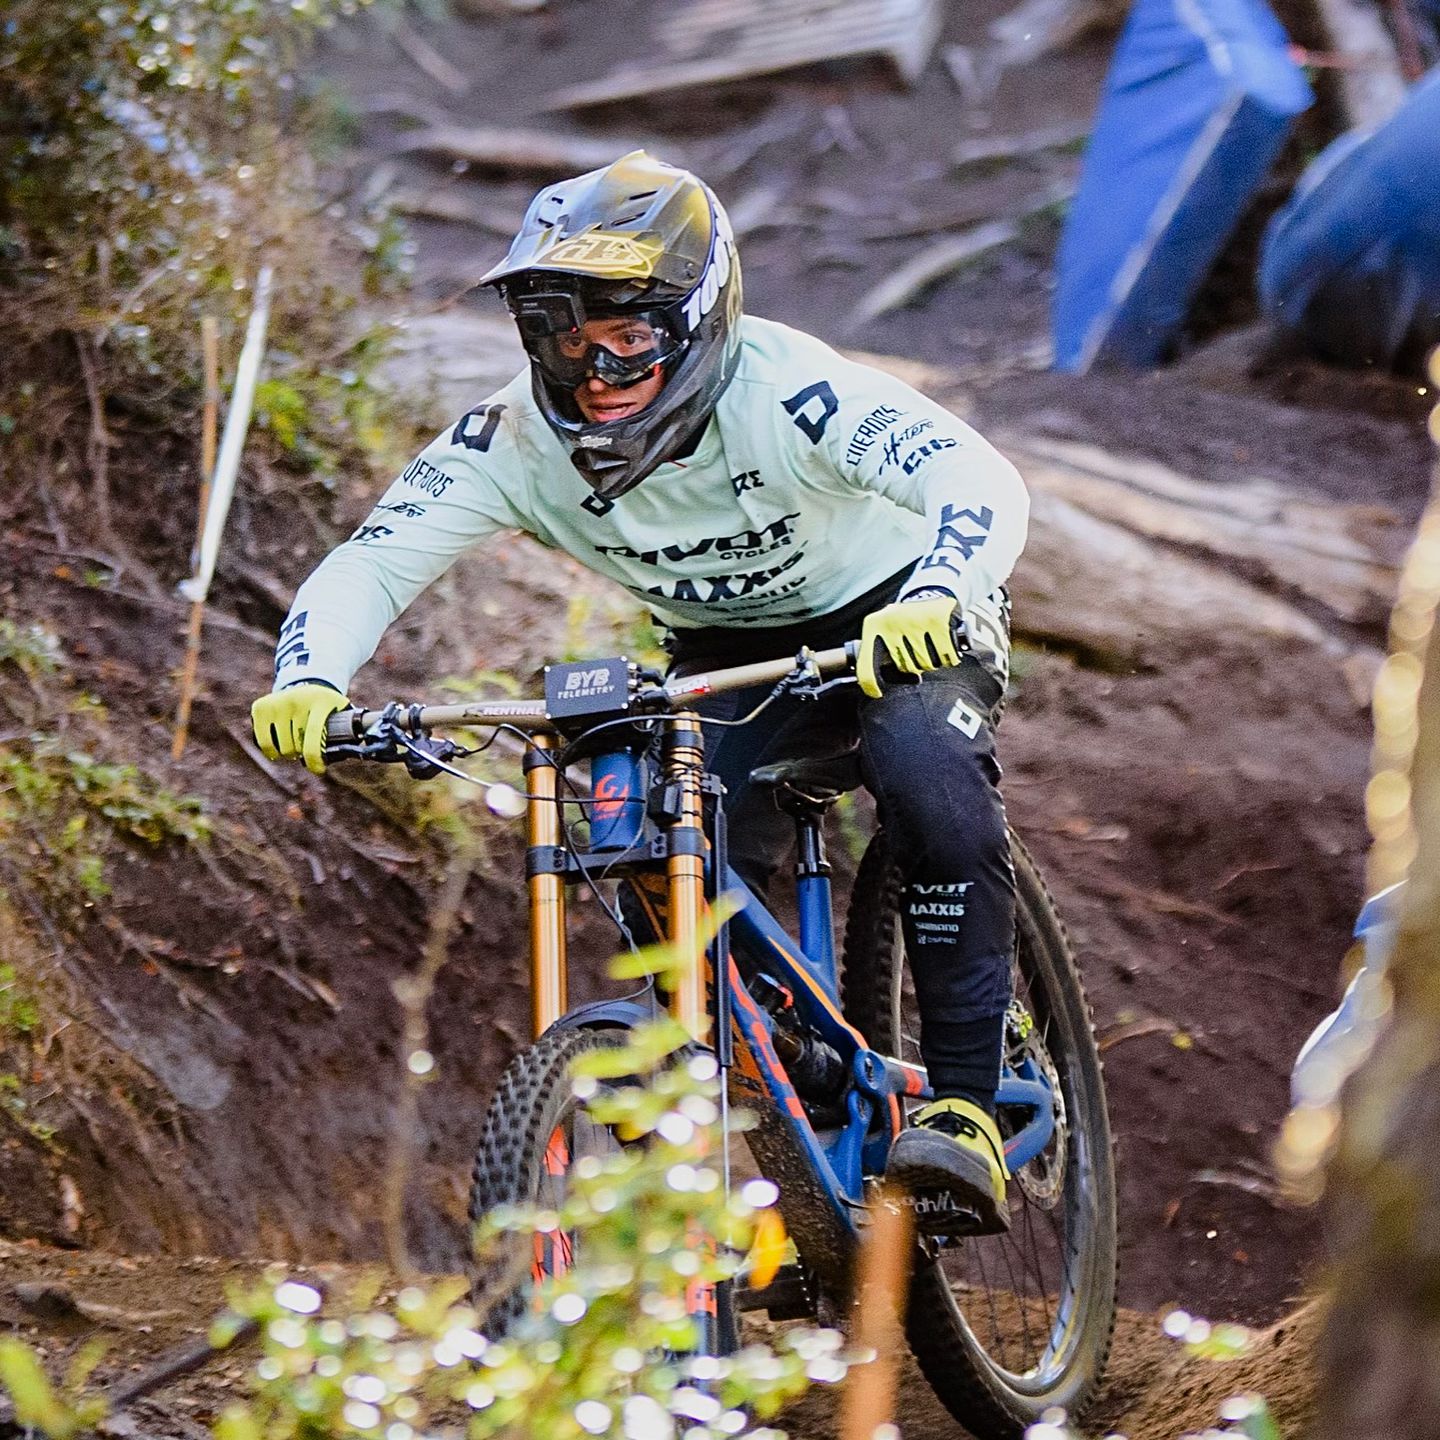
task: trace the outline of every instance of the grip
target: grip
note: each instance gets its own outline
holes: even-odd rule
[[[365,712],[359,709],[345,709],[333,713],[326,721],[325,739],[326,745],[344,743],[358,739],[362,733],[362,719]]]

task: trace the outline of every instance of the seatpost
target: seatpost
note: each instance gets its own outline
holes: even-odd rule
[[[796,895],[802,948],[833,1000],[839,1001],[838,967],[835,954],[831,867],[827,857],[823,831],[824,807],[798,797],[792,802],[797,834]]]

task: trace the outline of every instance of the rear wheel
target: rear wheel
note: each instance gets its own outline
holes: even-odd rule
[[[917,1258],[906,1319],[910,1345],[933,1390],[955,1417],[981,1440],[1011,1440],[1054,1405],[1078,1417],[1101,1379],[1114,1325],[1117,1245],[1113,1154],[1102,1077],[1089,1009],[1064,929],[1034,862],[1012,834],[1017,891],[1017,933],[1013,1001],[1006,1025],[1007,1061],[1015,1067],[1028,1058],[1049,1083],[1054,1097],[1056,1131],[1044,1150],[1015,1174],[1009,1188],[1010,1230],[1003,1234],[925,1245]],[[848,920],[844,956],[845,1012],[875,1050],[920,1064],[918,1015],[900,927],[900,881],[883,832],[875,836],[857,874]],[[1016,1127],[1003,1108],[998,1117],[1002,1132]]]

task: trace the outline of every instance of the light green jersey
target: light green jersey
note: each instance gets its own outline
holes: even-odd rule
[[[787,326],[746,316],[739,366],[692,456],[664,465],[613,503],[599,500],[577,472],[534,401],[528,370],[436,438],[402,473],[356,533],[327,557],[301,587],[281,635],[276,660],[276,687],[318,679],[344,690],[393,620],[472,543],[500,530],[521,530],[624,586],[669,626],[775,627],[835,611],[898,572],[915,567],[904,590],[942,589],[977,614],[1006,579],[1024,544],[1029,503],[1019,473],[972,428],[904,383]]]

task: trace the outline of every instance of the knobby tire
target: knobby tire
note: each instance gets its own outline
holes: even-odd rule
[[[1008,1301],[1003,1290],[988,1298],[994,1344],[983,1343],[973,1322],[979,1306],[971,1287],[962,1291],[973,1317],[968,1322],[944,1268],[962,1256],[958,1250],[920,1250],[913,1273],[906,1322],[909,1344],[931,1387],[952,1415],[981,1440],[1015,1440],[1051,1406],[1063,1407],[1073,1419],[1082,1415],[1102,1377],[1114,1327],[1117,1242],[1113,1152],[1090,1010],[1065,930],[1033,860],[1012,833],[1011,843],[1017,890],[1017,993],[1026,996],[1043,1046],[1054,1063],[1067,1113],[1066,1154],[1051,1157],[1055,1142],[1032,1163],[1038,1169],[1025,1180],[1049,1204],[1027,1215],[1030,1191],[1012,1178],[1012,1225],[1053,1226],[1053,1247],[1072,1295],[1067,1319],[1042,1296],[1029,1300],[1029,1273],[1006,1256],[1001,1282],[1012,1284]],[[908,991],[900,926],[901,883],[883,831],[875,836],[862,859],[853,890],[844,943],[844,1002],[847,1018],[883,1053],[918,1062],[913,992]],[[1043,1320],[1055,1355],[1048,1364],[1011,1367],[999,1315],[1008,1306],[1031,1345],[1030,1320],[1039,1332]],[[993,1238],[963,1241],[965,1265],[978,1265],[986,1247],[998,1248]],[[1063,1210],[1063,1233],[1048,1212]],[[1042,1189],[1048,1179],[1059,1196]]]
[[[562,1029],[550,1031],[517,1056],[504,1073],[485,1118],[473,1168],[469,1212],[472,1227],[496,1206],[558,1205],[558,1195],[542,1192],[556,1177],[552,1138],[583,1113],[583,1106],[571,1093],[571,1066],[576,1057],[598,1049],[623,1045],[626,1036],[620,1030]],[[534,1272],[515,1278],[516,1250],[501,1243],[496,1254],[471,1257],[471,1296],[492,1339],[510,1332],[529,1311],[535,1284]],[[717,1287],[716,1338],[720,1354],[738,1349],[738,1320],[729,1282]]]
[[[472,1172],[469,1217],[473,1227],[497,1206],[535,1205],[550,1179],[545,1161],[552,1137],[580,1114],[583,1108],[571,1093],[571,1064],[578,1055],[623,1043],[623,1033],[610,1030],[561,1029],[549,1032],[515,1057],[504,1073],[486,1114]],[[501,1243],[494,1254],[471,1258],[472,1294],[492,1337],[508,1332],[526,1313],[535,1282],[529,1274],[514,1278],[516,1249]]]

